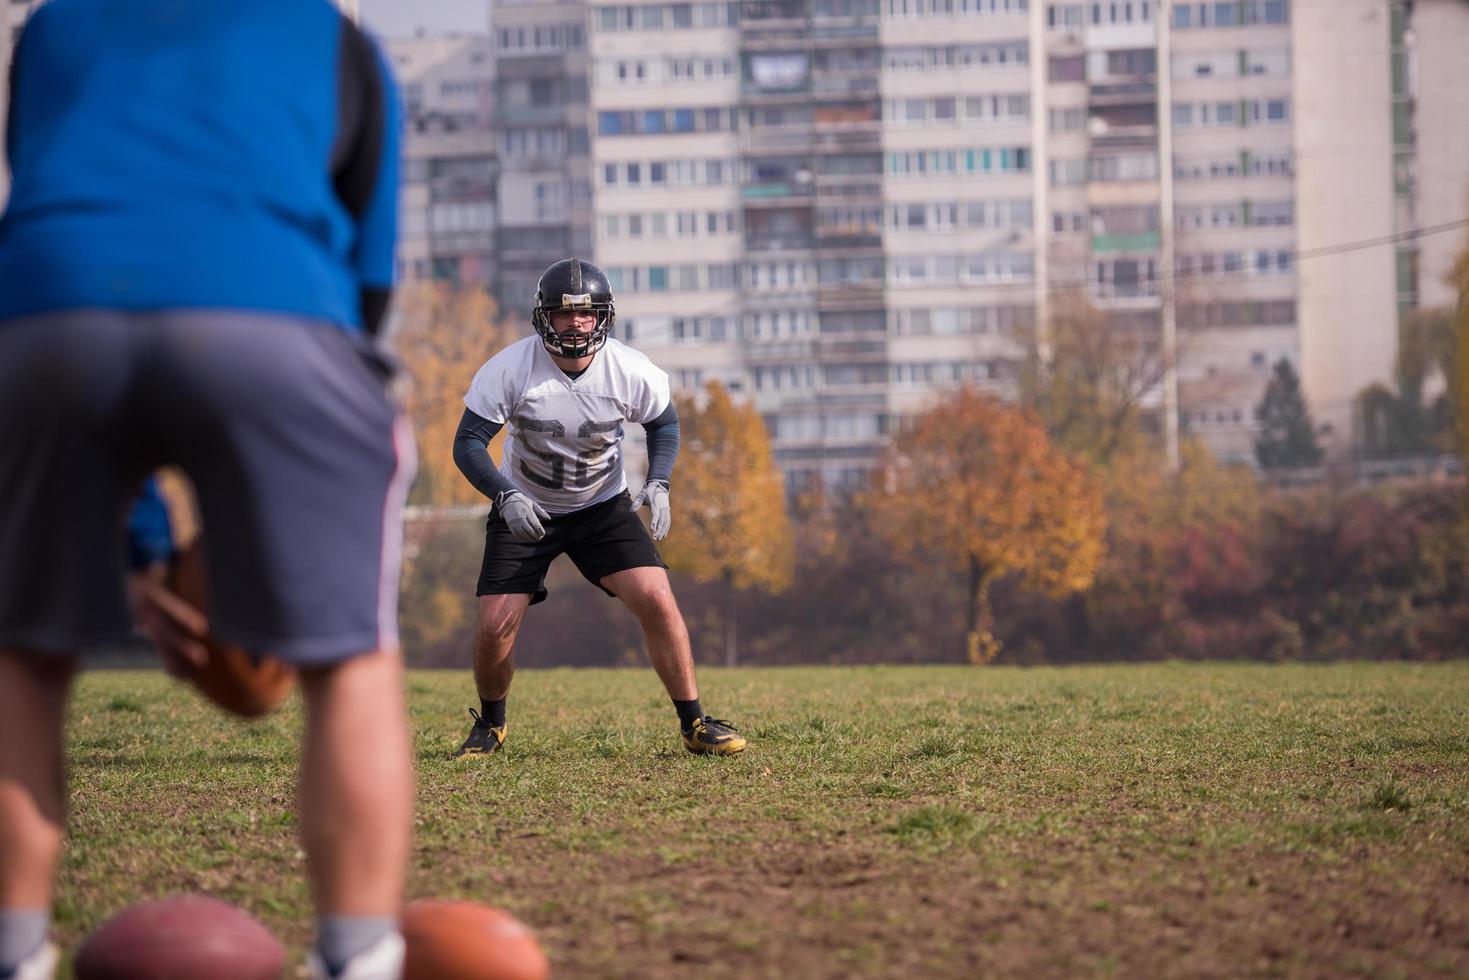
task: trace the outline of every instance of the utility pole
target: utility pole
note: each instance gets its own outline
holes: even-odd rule
[[[1177,472],[1180,467],[1177,326],[1176,320],[1174,179],[1171,92],[1171,4],[1159,3],[1156,9],[1157,67],[1158,164],[1160,171],[1160,263],[1162,267],[1158,274],[1161,323],[1161,354],[1164,359],[1163,390],[1163,431],[1168,472]]]

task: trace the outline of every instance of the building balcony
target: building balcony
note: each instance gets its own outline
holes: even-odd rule
[[[745,184],[741,189],[741,195],[746,207],[774,207],[809,204],[814,196],[814,188],[812,184],[790,180],[788,181],[770,181]]]
[[[880,30],[875,16],[866,20],[820,20],[813,22],[801,19],[742,21],[740,28],[740,47],[746,51],[806,51],[812,48],[846,48],[878,43]]]
[[[777,51],[781,50],[802,51],[807,50],[807,37],[808,23],[804,17],[780,19],[764,19],[753,21],[741,20],[739,37],[741,50]]]
[[[507,105],[502,103],[496,105],[494,110],[495,122],[497,126],[533,125],[540,126],[552,125],[564,122],[566,117],[566,107],[560,104],[544,105]]]
[[[1117,252],[1157,252],[1160,247],[1160,233],[1157,230],[1131,234],[1116,234],[1094,235],[1092,239],[1092,251],[1096,253]]]
[[[856,203],[862,200],[882,201],[882,185],[877,178],[859,178],[848,175],[827,175],[816,177],[817,192],[821,200],[844,204]]]
[[[569,160],[574,158],[567,155],[552,156],[503,156],[499,158],[499,164],[503,173],[544,173],[565,171]]]
[[[809,144],[814,152],[881,152],[882,146],[881,123],[845,123],[816,123]]]
[[[817,290],[817,304],[822,309],[842,310],[864,308],[876,308],[882,306],[884,295],[884,285],[880,282],[846,282],[821,283]]]
[[[772,367],[810,364],[815,357],[815,344],[808,339],[757,338],[746,338],[741,342],[746,363],[752,366]]]
[[[879,90],[879,79],[878,74],[875,69],[871,74],[857,74],[847,73],[813,76],[809,88],[811,95],[817,98],[848,96],[875,96]]]
[[[809,103],[811,96],[810,79],[803,79],[786,86],[775,87],[758,83],[747,78],[741,82],[740,105],[769,106],[790,104],[801,105]]]
[[[849,249],[881,249],[882,237],[880,230],[860,231],[833,229],[828,230],[818,229],[816,234],[817,246],[824,250]]]
[[[760,25],[792,27],[806,23],[809,13],[809,4],[803,0],[747,0],[739,5],[739,25],[741,29]]]
[[[822,355],[852,358],[861,363],[878,363],[886,360],[890,347],[885,339],[855,339],[844,336],[825,336],[818,339],[817,348]]]
[[[807,232],[754,232],[747,230],[745,237],[746,251],[762,253],[782,253],[802,251],[810,251],[814,246],[814,238]]]
[[[451,178],[437,178],[430,181],[429,196],[431,203],[440,203],[494,201],[496,197],[496,174],[487,174],[480,178],[455,177]]]
[[[493,253],[496,249],[496,234],[494,230],[451,232],[431,231],[429,238],[430,250],[434,255],[449,255],[469,253]]]
[[[1135,283],[1092,283],[1089,290],[1094,301],[1100,306],[1109,310],[1144,310],[1158,308],[1159,298],[1157,284],[1153,282],[1137,282]]]
[[[791,126],[770,126],[746,129],[741,132],[741,147],[744,152],[751,155],[797,155],[809,153],[813,142],[813,133],[810,124]]]
[[[1157,86],[1153,76],[1128,80],[1115,80],[1093,84],[1088,87],[1089,100],[1093,105],[1132,104],[1142,102],[1156,102]]]
[[[818,20],[813,23],[811,37],[817,47],[844,47],[861,46],[853,42],[869,42],[875,44],[879,38],[879,27],[878,20],[876,16],[861,19],[839,20]]]
[[[1153,149],[1157,147],[1158,131],[1155,125],[1122,126],[1109,127],[1106,131],[1092,135],[1090,139],[1091,148],[1097,150]]]

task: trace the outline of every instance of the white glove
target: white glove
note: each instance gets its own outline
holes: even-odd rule
[[[508,491],[500,495],[498,506],[512,536],[515,540],[528,543],[541,540],[546,534],[541,521],[550,519],[550,515],[536,502],[520,491]]]
[[[649,506],[651,514],[651,533],[654,540],[662,540],[668,533],[671,521],[671,514],[669,502],[669,488],[667,484],[655,480],[646,483],[632,502],[632,508],[636,510],[642,507],[645,503]]]

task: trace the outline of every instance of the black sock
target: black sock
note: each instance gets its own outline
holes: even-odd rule
[[[691,729],[695,720],[701,718],[703,714],[699,699],[684,701],[673,699],[673,703],[677,711],[682,729],[686,731]]]
[[[501,728],[505,726],[506,710],[506,698],[490,701],[481,698],[481,715],[482,723],[490,727]]]

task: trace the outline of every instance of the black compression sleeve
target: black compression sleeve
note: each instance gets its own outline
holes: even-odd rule
[[[361,313],[364,331],[371,336],[377,336],[380,332],[392,291],[386,288],[363,287],[360,292]]]
[[[502,425],[483,418],[466,408],[455,435],[453,450],[453,457],[459,469],[474,487],[491,500],[498,500],[499,493],[515,489],[495,466],[487,451],[488,444],[501,429]]]
[[[373,42],[344,15],[342,22],[338,67],[337,129],[329,166],[336,194],[358,225],[359,235],[364,234],[375,219],[372,207],[383,167],[389,113],[385,104],[392,96],[384,83]],[[366,334],[377,335],[380,331],[391,294],[390,275],[378,281],[370,279],[362,283],[359,293],[362,323]]]
[[[672,402],[658,418],[644,424],[649,462],[647,480],[652,481],[657,480],[667,485],[671,483],[671,475],[680,445],[681,437],[679,420]]]
[[[13,168],[18,135],[16,88],[20,77],[19,70],[21,54],[25,47],[25,31],[23,30],[16,42],[8,70],[8,82],[6,124],[6,130],[4,136],[4,146],[8,165]]]

